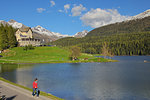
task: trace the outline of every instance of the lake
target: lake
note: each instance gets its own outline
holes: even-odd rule
[[[58,97],[63,98],[66,100],[149,100],[150,98],[150,62],[144,63],[144,60],[150,61],[150,56],[116,56],[111,59],[119,60],[119,62],[99,63],[78,63],[44,64],[0,64],[0,76],[15,83],[23,85],[32,88],[32,84],[33,80],[37,77],[39,81],[39,89],[45,92],[50,93]]]

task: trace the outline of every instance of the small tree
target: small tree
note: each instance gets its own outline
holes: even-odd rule
[[[102,53],[104,57],[105,59],[106,57],[107,56],[109,51],[108,52],[108,48],[106,42],[104,42],[102,46],[103,46],[102,49]]]
[[[108,55],[110,58],[111,59],[114,55],[110,49],[109,50]]]
[[[70,56],[72,60],[77,60],[78,58],[81,54],[80,48],[76,46],[72,46],[74,47],[71,47],[70,51],[71,49],[71,53]]]
[[[107,57],[105,56],[113,57],[114,56],[110,49],[108,47],[106,42],[104,42],[103,45],[102,49],[102,53],[104,57],[105,58]]]

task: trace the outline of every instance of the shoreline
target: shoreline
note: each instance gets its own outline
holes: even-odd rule
[[[16,63],[18,62],[0,62],[0,64],[56,64],[61,63],[59,64],[63,63],[61,64],[66,63],[101,63],[114,62],[118,62],[118,60],[112,60],[108,59],[107,61],[101,61],[103,62],[97,61],[98,62],[94,61],[75,61],[61,62],[40,62],[42,63],[36,62],[35,63],[33,62],[34,63],[30,62],[32,63],[26,62],[28,63],[24,62],[22,63],[20,62]]]
[[[29,95],[27,96],[32,97],[31,93],[32,95],[32,89],[21,85],[17,84],[5,79],[2,77],[0,77],[1,88],[3,86],[1,85],[6,85],[8,88],[16,91],[16,90],[19,91],[17,90],[25,91],[27,92],[22,95],[27,95]],[[49,93],[48,93],[41,91],[40,95],[39,100],[64,100],[64,99],[57,97]],[[2,91],[1,94],[3,94]],[[13,89],[11,88],[14,87]],[[5,95],[7,95],[6,93]]]

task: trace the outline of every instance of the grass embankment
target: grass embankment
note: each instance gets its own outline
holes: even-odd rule
[[[0,76],[0,80],[1,80],[8,83],[19,87],[27,90],[32,92],[33,90],[30,88],[17,84],[9,81],[1,77]],[[65,99],[59,98],[51,94],[43,92],[42,90],[40,93],[40,95],[42,95],[49,98],[53,100],[63,100]]]
[[[69,57],[70,54],[68,50],[59,48],[60,47],[36,47],[32,50],[23,50],[24,47],[15,47],[17,48],[8,49],[10,50],[5,50],[2,54],[3,57],[0,57],[0,63],[67,63],[84,62],[112,62],[115,60],[109,60],[107,59],[94,57],[93,55],[89,54],[82,54],[79,58],[79,60],[73,61],[70,60]]]

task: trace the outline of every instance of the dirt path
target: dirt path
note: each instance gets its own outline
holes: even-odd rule
[[[22,88],[18,87],[8,83],[4,82],[0,80],[0,96],[6,95],[4,96],[6,96],[6,100],[53,100],[46,97],[42,96],[39,96],[39,98],[33,97],[31,92]]]

